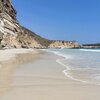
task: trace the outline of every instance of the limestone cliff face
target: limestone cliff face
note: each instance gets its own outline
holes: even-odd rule
[[[49,48],[79,48],[79,44],[77,42],[73,41],[56,41],[52,42],[49,46]]]
[[[32,48],[30,47],[35,48],[71,48],[78,47],[78,44],[76,42],[72,42],[58,41],[52,41],[41,37],[37,35],[33,32],[32,32],[29,30],[25,28],[20,25],[16,18],[16,11],[12,5],[11,2],[11,0],[0,0],[0,46],[6,48]]]
[[[32,36],[33,35],[29,35],[29,33],[25,32],[25,29],[24,31],[21,25],[20,27],[20,25],[16,19],[16,12],[11,3],[11,0],[0,0],[0,41],[1,47],[12,48],[22,48],[20,47],[28,48],[36,46],[38,47],[42,46],[40,44],[36,42]]]

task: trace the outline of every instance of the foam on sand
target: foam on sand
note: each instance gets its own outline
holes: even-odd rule
[[[39,59],[40,60],[33,61],[27,64],[24,64],[19,68],[12,74],[11,75],[11,80],[13,81],[10,81],[11,87],[9,91],[4,94],[4,95],[0,97],[0,100],[56,100],[54,99],[61,100],[100,100],[100,86],[87,84],[83,84],[82,82],[72,81],[73,80],[66,78],[61,72],[66,68],[64,67],[60,67],[62,66],[54,61],[57,59],[66,59],[63,57],[58,57],[58,56],[51,53],[44,52]]]
[[[74,76],[71,76],[69,73],[70,69],[71,71],[70,66],[68,66],[62,62],[65,61],[69,59],[71,59],[69,60],[73,59],[73,57],[69,55],[62,54],[58,51],[44,50],[45,51],[50,52],[58,56],[63,57],[63,58],[58,59],[55,61],[66,68],[66,69],[62,71],[66,77],[67,77],[72,80],[80,82],[87,84],[91,84],[100,85],[99,83],[90,82],[80,79],[74,78]],[[83,50],[84,50],[84,49],[83,48]]]

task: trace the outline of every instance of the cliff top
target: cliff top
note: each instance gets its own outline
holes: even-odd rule
[[[9,14],[14,20],[16,17],[16,11],[12,5],[11,2],[13,0],[0,0],[0,13],[5,13]]]

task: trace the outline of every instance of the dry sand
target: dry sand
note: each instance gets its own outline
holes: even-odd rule
[[[64,76],[64,75],[62,72],[65,68],[57,63],[56,64],[56,59],[59,57],[50,53],[45,53],[43,54],[39,54],[41,55],[38,59],[38,60],[33,61],[26,63],[28,64],[23,64],[19,66],[11,73],[10,72],[6,74],[9,75],[10,73],[10,78],[7,79],[8,82],[5,86],[7,86],[7,84],[10,84],[8,85],[9,89],[4,94],[0,96],[0,100],[100,100],[100,86],[87,84],[75,81],[72,80]],[[4,70],[5,72],[7,71],[5,70]]]

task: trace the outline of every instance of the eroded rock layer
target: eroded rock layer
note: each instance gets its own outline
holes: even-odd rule
[[[34,47],[36,45],[38,47],[42,46],[41,45],[35,41],[33,37],[23,30],[22,25],[21,27],[16,18],[16,12],[11,3],[11,0],[0,0],[0,41],[1,47],[14,48],[12,47],[16,48],[20,48],[23,47],[27,48]]]
[[[37,35],[33,32],[25,28],[20,25],[16,18],[16,11],[12,5],[11,0],[0,0],[0,46],[6,48],[75,48],[79,46],[78,43],[74,42],[62,41],[52,41],[41,37]]]

